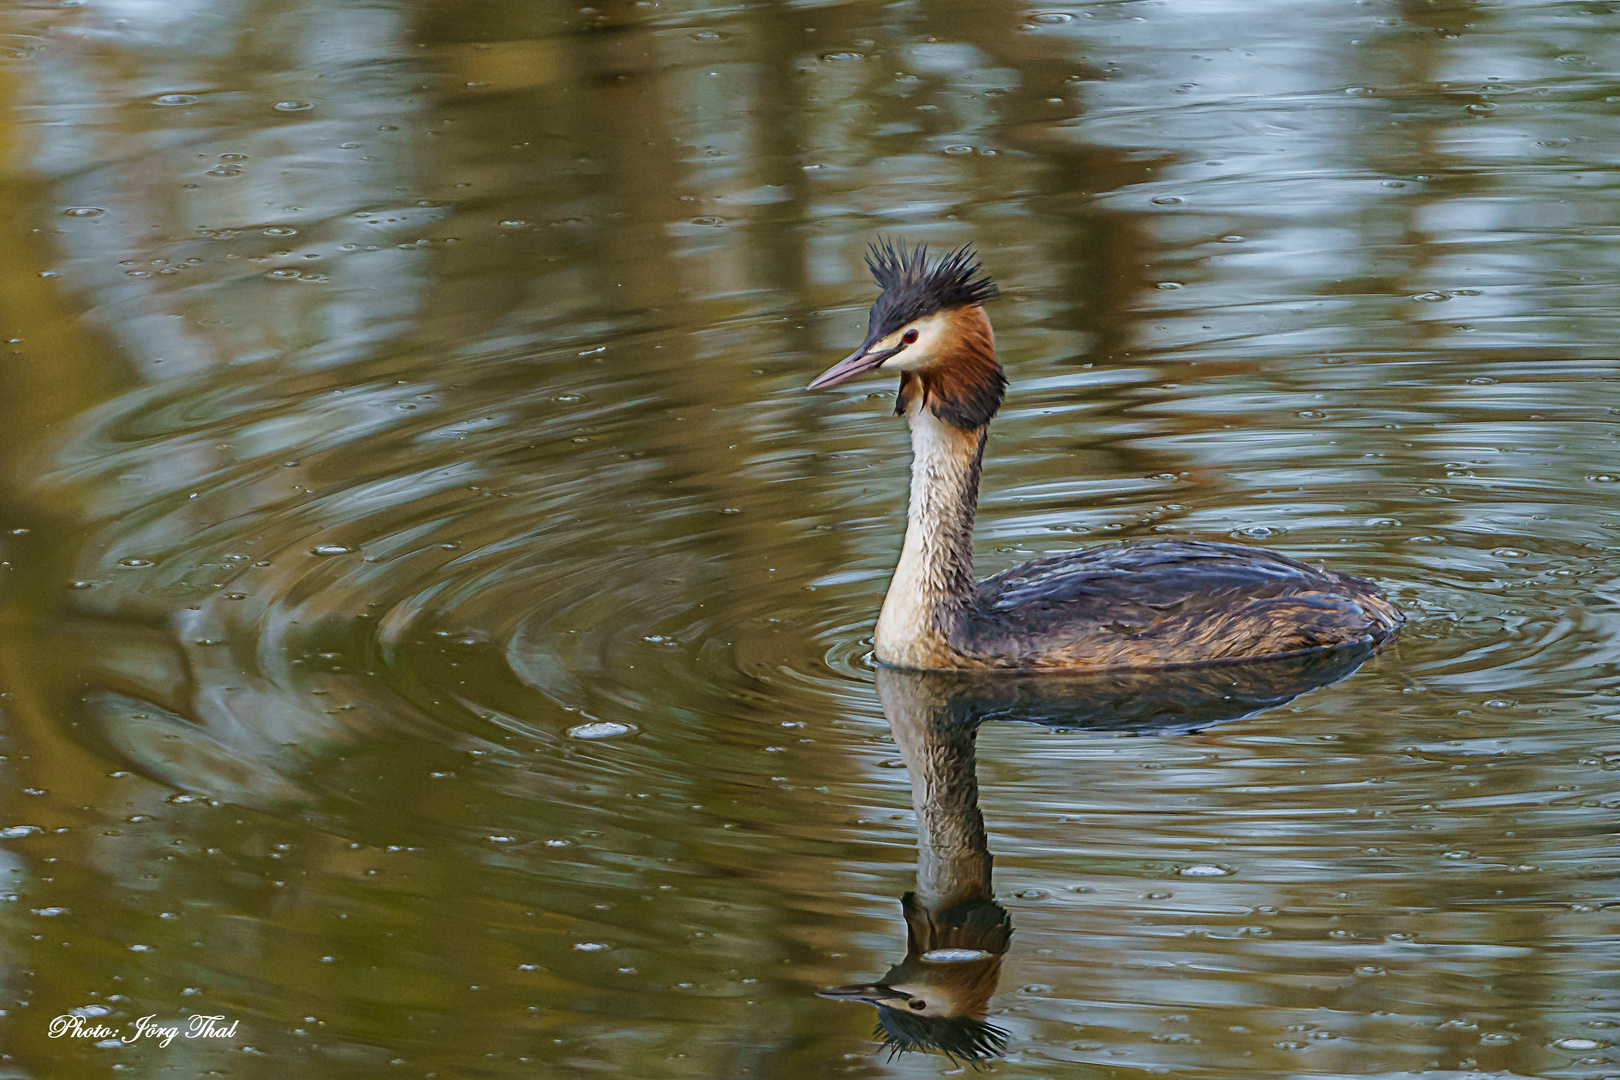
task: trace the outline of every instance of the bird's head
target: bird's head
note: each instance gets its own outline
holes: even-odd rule
[[[988,994],[981,1001],[975,988],[985,978],[987,966],[999,970],[999,956],[989,965],[980,958],[935,962],[936,971],[920,970],[899,972],[900,964],[883,978],[896,980],[829,988],[818,991],[819,997],[866,1003],[877,1007],[876,1037],[894,1053],[935,1050],[956,1061],[981,1061],[1005,1053],[1007,1032],[984,1018]]]
[[[907,250],[903,244],[881,241],[872,245],[866,261],[881,291],[870,312],[868,331],[860,347],[809,384],[810,390],[831,386],[876,369],[900,374],[899,414],[926,407],[941,419],[965,430],[987,425],[1002,400],[1006,382],[995,356],[993,331],[982,304],[999,294],[995,283],[982,274],[975,251],[968,245],[948,252],[936,262],[928,262],[926,245]]]
[[[936,914],[924,909],[909,892],[901,900],[908,930],[907,956],[874,982],[818,990],[820,997],[870,1004],[877,1008],[878,1024],[874,1035],[893,1051],[936,1050],[955,1060],[977,1062],[1006,1052],[1007,1032],[986,1019],[1012,929],[1005,910],[989,898]]]

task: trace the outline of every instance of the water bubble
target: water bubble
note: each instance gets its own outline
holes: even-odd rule
[[[720,217],[704,216],[691,219],[691,224],[703,226],[717,226],[723,223]]]
[[[1197,864],[1177,869],[1176,874],[1180,876],[1201,877],[1216,877],[1232,875],[1234,871],[1230,868],[1215,864]]]
[[[224,177],[231,177],[241,175],[244,171],[241,167],[228,164],[219,164],[206,171],[206,175]]]
[[[0,838],[13,839],[44,832],[41,827],[33,825],[17,825],[0,828]]]
[[[309,102],[287,100],[274,103],[272,107],[274,110],[284,112],[293,112],[306,111],[313,108],[313,104]]]
[[[160,106],[185,106],[194,104],[200,100],[197,96],[183,93],[162,94],[150,100],[152,104]]]
[[[1481,114],[1488,113],[1495,110],[1497,106],[1494,103],[1486,102],[1471,104],[1467,107],[1467,111],[1474,114]]]
[[[1613,483],[1620,482],[1620,476],[1612,474],[1603,474],[1592,474],[1585,477],[1586,481],[1597,483]]]
[[[292,269],[283,268],[266,272],[264,277],[274,280],[298,280],[301,276],[299,272]]]
[[[276,237],[292,236],[297,235],[297,229],[289,227],[278,227],[272,226],[261,230],[261,235]]]
[[[311,554],[319,556],[333,556],[353,553],[356,549],[352,547],[338,544],[320,544],[310,549]]]
[[[1062,12],[1044,12],[1033,15],[1031,21],[1039,24],[1056,25],[1068,23],[1074,21],[1074,15]]]
[[[613,737],[629,733],[635,729],[630,725],[615,722],[603,721],[574,726],[568,729],[567,734],[571,737],[581,739],[601,739]]]
[[[821,58],[824,62],[844,62],[864,60],[864,53],[849,51],[824,54]]]
[[[700,30],[690,35],[691,39],[701,41],[710,41],[723,40],[729,37],[730,35],[721,31],[713,30]]]
[[[143,558],[135,557],[120,559],[118,565],[129,568],[145,568],[153,565],[152,561]]]
[[[1156,284],[1156,289],[1163,291],[1171,291],[1178,290],[1184,287],[1182,283],[1171,281],[1164,281]]]
[[[100,216],[106,212],[103,209],[94,207],[72,207],[63,211],[65,216],[80,218],[87,218]]]
[[[1574,1050],[1582,1050],[1580,1051],[1599,1049],[1604,1045],[1601,1041],[1587,1038],[1572,1038],[1559,1039],[1553,1042],[1552,1046],[1559,1049]]]
[[[1424,292],[1412,296],[1411,299],[1415,301],[1430,303],[1434,303],[1443,302],[1449,299],[1448,295],[1437,292]]]
[[[1221,237],[1218,242],[1225,243],[1239,243],[1244,242],[1245,237],[1237,234],[1230,234]]]
[[[575,951],[583,951],[590,952],[605,951],[610,949],[610,945],[598,942],[579,942],[574,945]]]
[[[965,948],[945,948],[928,951],[922,954],[922,959],[930,962],[958,962],[971,961],[987,957],[993,954],[984,950]]]
[[[970,154],[973,152],[973,147],[968,145],[962,145],[958,144],[948,146],[944,148],[944,154],[956,156]]]
[[[1180,197],[1165,195],[1155,197],[1151,199],[1152,204],[1165,206],[1181,204],[1184,200]]]

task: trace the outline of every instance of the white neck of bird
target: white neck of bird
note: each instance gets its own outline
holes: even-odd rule
[[[928,668],[947,666],[950,633],[971,599],[973,589],[972,538],[986,428],[965,430],[939,419],[929,408],[922,393],[911,396],[906,415],[912,432],[913,458],[907,530],[900,558],[876,626],[875,649],[878,660],[901,667]]]

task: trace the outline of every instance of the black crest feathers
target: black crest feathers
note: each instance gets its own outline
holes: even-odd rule
[[[865,261],[882,292],[872,307],[869,322],[868,342],[876,341],[915,320],[945,309],[983,303],[999,295],[996,284],[982,273],[977,254],[969,244],[948,252],[931,266],[927,260],[927,245],[919,245],[908,250],[903,243],[880,239],[871,245]]]
[[[953,1062],[975,1063],[1006,1053],[1008,1031],[986,1021],[972,1017],[926,1017],[885,1006],[878,1006],[878,1023],[873,1036],[889,1048],[891,1060],[895,1054],[920,1050],[937,1050]]]

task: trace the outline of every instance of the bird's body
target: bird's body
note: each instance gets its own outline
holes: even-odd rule
[[[1151,541],[1109,546],[1035,560],[976,583],[973,579],[972,536],[987,425],[1006,387],[982,301],[995,294],[965,248],[930,267],[922,252],[883,247],[868,260],[884,292],[873,309],[871,329],[861,349],[811,384],[827,386],[868,370],[898,370],[901,378],[897,410],[911,424],[913,451],[911,497],[905,543],[875,630],[875,656],[888,665],[921,669],[1052,671],[1174,667],[1275,657],[1384,640],[1400,626],[1404,616],[1366,580],[1309,566],[1271,551],[1232,544],[1190,541]]]
[[[1319,649],[1382,639],[1399,624],[1400,614],[1367,581],[1310,567],[1272,552],[1235,545],[1204,542],[1147,541],[1055,556],[1024,564],[982,581],[949,639],[955,654],[944,667],[1067,668],[1101,669],[1180,666],[1290,656]]]

